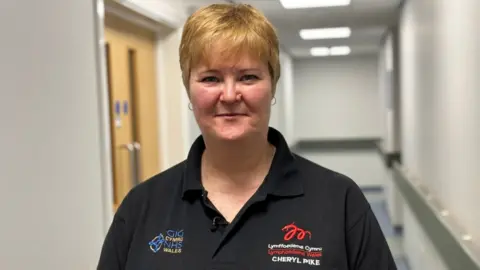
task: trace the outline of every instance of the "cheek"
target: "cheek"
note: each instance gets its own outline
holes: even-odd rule
[[[271,101],[271,92],[270,88],[265,88],[261,89],[252,89],[252,91],[247,91],[243,94],[244,100],[246,104],[252,111],[259,112],[268,112],[270,107]]]
[[[206,110],[211,110],[215,107],[216,101],[218,98],[218,93],[217,93],[213,91],[202,88],[191,88],[190,93],[191,102],[195,110],[203,111]]]

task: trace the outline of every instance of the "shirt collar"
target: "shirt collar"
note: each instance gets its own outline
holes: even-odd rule
[[[270,195],[284,197],[303,195],[303,187],[295,157],[291,152],[286,141],[279,131],[270,127],[268,133],[268,139],[270,143],[276,147],[275,153],[270,170],[264,182],[260,187],[258,193],[264,195]],[[199,136],[193,143],[186,160],[183,176],[182,193],[184,199],[192,199],[200,197],[204,191],[201,181],[201,160],[203,152],[205,149],[205,144],[202,136]]]

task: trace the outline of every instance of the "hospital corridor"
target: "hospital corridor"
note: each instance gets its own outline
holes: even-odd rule
[[[100,254],[109,230],[114,230],[117,211],[126,211],[122,205],[136,187],[190,158],[201,136],[207,134],[210,127],[201,109],[212,95],[214,82],[199,82],[209,86],[193,94],[187,85],[192,71],[185,72],[184,41],[193,30],[185,31],[189,17],[208,5],[250,5],[261,12],[273,26],[279,38],[278,71],[269,64],[269,74],[279,74],[268,109],[268,126],[290,150],[273,150],[272,164],[284,155],[305,159],[347,177],[362,191],[374,216],[390,250],[396,268],[373,269],[363,266],[343,268],[334,259],[334,247],[314,236],[332,233],[328,228],[321,232],[300,221],[286,226],[299,226],[296,244],[305,242],[305,252],[281,256],[279,251],[287,241],[264,244],[260,238],[277,230],[283,237],[281,225],[258,229],[248,241],[250,246],[264,245],[264,254],[255,254],[248,266],[212,266],[198,269],[215,269],[434,270],[480,270],[480,0],[70,0],[22,1],[0,1],[0,229],[0,270],[55,270],[192,269],[172,264],[134,266],[111,268],[99,267]],[[187,262],[181,255],[189,249],[189,231],[171,229],[163,234],[151,236],[142,248],[148,262],[174,257]],[[319,215],[321,209],[332,207],[333,200],[294,211],[327,224],[334,221]],[[153,196],[169,205],[174,188]],[[211,14],[197,24],[209,28],[215,22]],[[245,92],[242,98],[260,99],[261,92]],[[205,242],[198,246],[206,251],[210,237],[195,236]],[[158,213],[158,222],[171,222],[172,217]],[[296,186],[292,184],[284,193],[296,196]],[[244,23],[258,33],[261,26]],[[279,244],[273,258],[270,244]],[[136,241],[143,236],[134,235],[127,241]],[[231,14],[232,20],[240,18],[239,12]],[[228,114],[226,122],[239,120]],[[362,239],[362,246],[369,245],[369,238]],[[254,263],[254,259],[266,262],[266,266]],[[130,252],[131,261],[141,257]],[[365,229],[365,238],[375,234]],[[149,210],[139,207],[133,213]],[[201,45],[192,42],[192,50]],[[213,217],[213,226],[221,224]],[[371,250],[380,257],[382,251]],[[124,220],[125,226],[135,226]]]

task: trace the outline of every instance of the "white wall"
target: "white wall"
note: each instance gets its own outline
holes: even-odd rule
[[[295,67],[292,60],[291,56],[284,52],[280,52],[281,72],[281,76],[280,80],[281,90],[281,97],[280,102],[276,102],[282,106],[283,118],[283,122],[282,131],[284,136],[286,140],[289,145],[293,145],[296,141],[294,127],[295,119],[295,95],[294,88],[295,90],[294,71]]]
[[[182,1],[168,0],[156,1],[134,0],[122,1],[124,0],[113,0],[121,3],[128,8],[156,21],[162,22],[162,24],[174,27],[177,27],[184,24],[188,14],[184,9]]]
[[[293,91],[294,87],[293,80],[293,70],[292,57],[283,51],[280,51],[281,76],[278,82],[275,97],[277,102],[272,107],[270,125],[281,132],[289,145],[292,145],[294,141],[293,135],[294,135],[293,129],[294,117],[294,95]]]
[[[399,116],[399,89],[397,84],[398,74],[398,58],[396,57],[398,49],[396,36],[397,32],[395,28],[391,28],[385,33],[385,37],[381,44],[381,48],[378,59],[378,88],[382,110],[381,116],[382,120],[382,151],[388,154],[400,151],[400,142],[399,138],[401,134],[399,129],[400,125]],[[385,176],[385,196],[388,212],[392,226],[403,226],[403,203],[401,195],[394,182],[392,170],[384,166]]]
[[[184,160],[189,150],[191,143],[190,131],[191,127],[189,116],[188,103],[188,97],[182,81],[178,50],[181,38],[182,28],[178,28],[166,36],[158,36],[157,54],[158,74],[157,78],[159,90],[158,91],[159,116],[160,122],[159,128],[161,161],[161,168],[166,169]]]
[[[191,145],[197,137],[201,135],[201,132],[199,127],[194,116],[192,111],[189,110],[188,112],[188,116],[189,122],[188,120],[189,128],[189,144]]]
[[[322,139],[380,137],[382,133],[378,90],[377,67],[377,56],[364,56],[362,57],[346,57],[303,59],[294,61],[295,101],[295,139]]]
[[[377,55],[358,56],[323,58],[303,59],[294,61],[294,80],[295,84],[294,113],[294,133],[295,140],[317,140],[377,138],[382,137],[382,130],[380,98],[378,90],[377,65]],[[338,149],[334,150],[323,150],[312,152],[298,153],[303,156],[323,166],[340,172],[352,178],[362,187],[383,186],[385,182],[386,174],[383,163],[376,149]]]
[[[393,30],[389,30],[384,34],[386,34],[382,44],[378,59],[378,72],[379,88],[378,88],[382,110],[382,145],[385,152],[393,152],[399,150],[400,145],[396,145],[396,138],[400,136],[397,133],[395,122],[398,112],[395,101],[397,89],[395,83],[396,83],[395,79],[397,76],[396,59],[394,59],[394,34]]]
[[[283,104],[284,102],[283,93],[283,89],[282,80],[278,80],[275,96],[276,102],[275,104],[271,106],[271,112],[269,125],[275,128],[283,133],[285,124],[284,120],[284,108]]]
[[[412,270],[456,270],[454,269],[448,269],[440,256],[434,251],[434,247],[430,240],[416,219],[410,208],[406,207],[403,212],[404,216],[403,218],[405,225],[403,244],[403,250],[410,266]]]
[[[384,164],[378,152],[374,149],[366,149],[362,150],[357,150],[307,151],[298,153],[302,156],[320,165],[341,173],[351,178],[362,188],[377,187],[384,187],[386,178],[388,177],[387,173],[384,168]]]
[[[103,129],[101,123],[104,118],[101,109],[99,67],[96,56],[99,48],[94,1],[43,1],[35,5],[30,1],[4,1],[0,10],[0,31],[2,35],[2,49],[0,53],[0,80],[2,84],[0,92],[0,139],[3,143],[0,153],[0,211],[1,215],[0,236],[0,269],[63,269],[82,270],[95,268],[105,232],[106,218],[104,200],[111,202],[104,189],[104,182],[109,180],[102,168],[106,165],[103,161],[105,145]]]
[[[480,67],[480,31],[478,27],[480,23],[480,1],[476,0],[452,1],[443,0],[437,2],[437,26],[435,40],[436,47],[435,52],[436,68],[434,83],[436,102],[434,106],[433,121],[434,131],[437,137],[432,155],[437,182],[429,185],[464,227],[465,231],[471,233],[480,247],[480,213],[477,208],[480,203],[480,182],[478,178],[480,174],[480,79],[479,75]]]
[[[453,218],[464,228],[464,232],[472,234],[474,239],[478,240],[480,236],[480,216],[478,212],[480,183],[477,181],[480,170],[478,165],[480,158],[480,123],[479,125],[480,83],[478,73],[480,66],[480,34],[477,27],[480,23],[480,2],[476,0],[453,1],[441,0],[437,1],[407,1],[401,19],[400,30],[401,66],[402,134],[402,151],[405,166],[431,191],[433,196],[451,213]],[[434,265],[422,265],[414,265],[414,269],[439,269]],[[408,228],[414,226],[405,219],[405,232],[409,232]],[[414,248],[408,252],[414,254],[419,252]],[[427,248],[427,252],[434,253],[435,251]]]

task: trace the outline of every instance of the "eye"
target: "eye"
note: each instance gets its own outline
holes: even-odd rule
[[[209,76],[204,78],[200,81],[202,82],[206,82],[210,83],[215,82],[219,82],[219,79],[213,76]]]
[[[241,77],[242,82],[243,81],[245,80],[247,81],[258,80],[259,78],[258,76],[251,74],[247,74],[249,75],[245,75]]]

